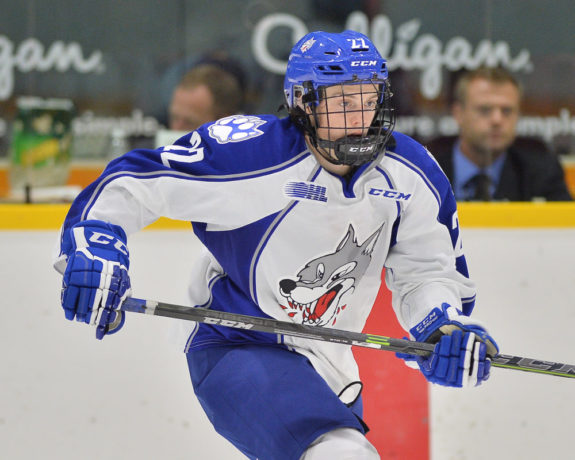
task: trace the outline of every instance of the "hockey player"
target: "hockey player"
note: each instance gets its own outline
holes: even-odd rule
[[[469,317],[475,302],[474,284],[469,279],[462,247],[454,197],[447,178],[423,146],[394,130],[394,120],[386,62],[366,36],[353,31],[339,33],[312,32],[296,43],[289,58],[284,87],[289,117],[280,120],[274,116],[231,116],[205,125],[178,140],[176,144],[153,150],[132,151],[111,162],[98,180],[84,190],[74,202],[62,228],[60,255],[55,265],[63,275],[62,303],[66,318],[94,324],[99,339],[122,328],[125,316],[118,309],[130,292],[127,237],[162,216],[188,221],[206,249],[196,264],[189,291],[189,305],[361,332],[378,292],[384,267],[386,284],[392,291],[395,314],[412,339],[436,343],[435,352],[428,358],[401,356],[419,367],[430,382],[457,387],[480,384],[489,377],[490,359],[498,352],[497,345],[481,324]],[[380,457],[365,436],[358,370],[349,346],[182,321],[182,346],[187,356],[193,388],[215,429],[251,459],[376,459]]]

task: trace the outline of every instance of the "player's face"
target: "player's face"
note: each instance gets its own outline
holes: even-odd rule
[[[193,131],[203,124],[208,122],[213,121],[217,118],[213,108],[214,103],[212,95],[209,90],[204,84],[190,88],[177,87],[174,91],[170,105],[169,112],[169,126],[171,130],[188,131]]]
[[[325,94],[316,110],[318,126],[316,128],[318,136],[322,139],[334,141],[346,136],[366,136],[376,112],[378,97],[377,87],[373,84],[365,83],[366,84],[334,85],[326,88]]]
[[[454,106],[454,116],[459,126],[463,152],[474,152],[475,159],[483,158],[487,164],[506,150],[514,140],[516,132],[516,127],[519,116],[520,97],[519,90],[511,83],[495,83],[485,79],[478,78],[469,82],[464,103],[459,103]]]

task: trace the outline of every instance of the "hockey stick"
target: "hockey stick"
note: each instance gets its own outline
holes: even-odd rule
[[[229,327],[298,337],[335,343],[352,345],[422,356],[430,355],[434,348],[433,344],[393,338],[383,336],[288,322],[267,318],[256,317],[201,308],[190,307],[134,298],[127,298],[122,305],[122,311],[141,313],[152,315],[193,321]],[[498,354],[492,361],[492,366],[503,368],[532,372],[569,378],[575,378],[575,365],[544,361],[516,356]]]

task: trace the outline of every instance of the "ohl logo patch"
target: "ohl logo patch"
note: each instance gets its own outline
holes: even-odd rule
[[[309,200],[321,203],[326,203],[328,199],[326,195],[327,187],[309,182],[299,181],[292,181],[284,184],[284,193],[287,197],[294,198],[298,200]]]
[[[239,142],[262,135],[264,133],[257,128],[267,122],[256,116],[236,115],[232,115],[218,120],[208,127],[210,137],[214,139],[220,144],[224,144],[232,142]]]

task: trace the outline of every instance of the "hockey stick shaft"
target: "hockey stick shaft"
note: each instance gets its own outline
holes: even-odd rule
[[[121,309],[125,311],[186,320],[216,325],[303,338],[364,347],[423,356],[429,355],[435,349],[433,344],[393,338],[384,336],[299,324],[267,318],[257,317],[213,310],[203,308],[191,307],[134,298],[127,298],[122,305]],[[575,365],[544,361],[516,356],[499,354],[492,361],[492,366],[571,378],[575,378]]]

